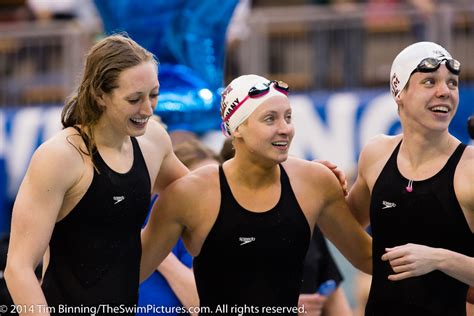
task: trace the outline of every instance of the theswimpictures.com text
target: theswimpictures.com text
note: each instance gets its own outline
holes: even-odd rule
[[[214,308],[207,307],[203,306],[199,307],[189,307],[189,308],[173,306],[164,306],[149,304],[142,306],[113,305],[101,304],[96,306],[74,305],[61,304],[57,306],[37,305],[0,305],[0,314],[40,313],[61,314],[84,314],[92,316],[106,314],[135,314],[139,313],[144,314],[162,314],[164,315],[173,313],[180,314],[192,314],[194,313],[204,315],[216,314],[219,315],[237,315],[242,316],[256,314],[282,314],[305,313],[304,306],[295,307],[273,306],[232,305],[228,304],[218,305]]]

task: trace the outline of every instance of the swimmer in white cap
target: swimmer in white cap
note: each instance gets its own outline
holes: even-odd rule
[[[403,49],[393,61],[390,77],[391,92],[398,108],[403,133],[395,136],[380,135],[371,140],[363,149],[359,161],[358,177],[349,194],[348,199],[351,210],[362,226],[371,225],[373,240],[373,278],[365,315],[404,316],[466,315],[466,297],[469,287],[474,285],[474,148],[463,144],[449,133],[448,127],[458,107],[460,62],[454,59],[448,51],[439,45],[431,42],[418,42]]]
[[[317,223],[325,234],[355,266],[367,273],[371,273],[371,239],[350,214],[338,179],[328,168],[320,164],[287,156],[294,133],[292,121],[292,111],[288,97],[288,85],[280,81],[272,81],[256,75],[246,75],[233,80],[222,94],[221,115],[225,132],[232,137],[236,155],[221,166],[207,166],[199,169],[177,181],[161,194],[143,236],[143,253],[147,255],[154,252],[153,256],[142,257],[142,277],[150,273],[166,255],[181,234],[188,250],[195,257],[193,265],[200,299],[201,313],[225,314],[244,313],[268,314],[277,312],[292,315],[298,313],[298,301],[304,257],[314,228]]]

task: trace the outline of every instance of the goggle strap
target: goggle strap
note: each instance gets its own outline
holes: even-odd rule
[[[249,97],[249,95],[247,95],[244,99],[237,104],[226,116],[223,121],[224,123],[230,119],[230,118],[236,111]]]
[[[227,129],[224,122],[222,122],[221,125],[221,130],[223,134],[225,137],[229,137],[230,136],[228,132],[227,133]]]
[[[223,124],[228,121],[231,117],[238,109],[242,104],[250,98],[257,98],[262,96],[266,94],[270,91],[270,87],[272,83],[274,84],[274,88],[281,93],[285,95],[288,95],[288,89],[289,88],[280,86],[278,81],[274,80],[273,80],[266,84],[266,89],[256,89],[256,91],[254,95],[250,90],[249,92],[245,98],[241,101],[227,114],[223,120]]]

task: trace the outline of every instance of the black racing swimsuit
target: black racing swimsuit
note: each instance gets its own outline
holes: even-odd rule
[[[243,314],[266,314],[264,307],[296,307],[301,283],[303,263],[310,239],[310,227],[297,201],[284,168],[280,166],[281,195],[277,205],[270,210],[262,213],[248,211],[238,204],[233,196],[221,166],[219,170],[221,193],[221,204],[218,217],[204,243],[200,253],[194,260],[193,266],[202,308],[207,306],[213,314],[226,315],[234,315],[247,308]],[[289,315],[289,309],[281,309],[279,315]],[[202,315],[207,312],[201,308]]]
[[[129,307],[134,306],[138,300],[139,273],[141,254],[141,246],[140,231],[148,211],[150,200],[150,179],[144,159],[136,139],[132,137],[134,160],[131,169],[126,173],[120,174],[109,168],[97,151],[93,156],[93,160],[98,170],[94,170],[93,180],[85,195],[67,216],[55,225],[50,242],[50,261],[42,285],[48,305],[54,309],[52,314],[63,315],[92,314],[92,309],[104,303],[103,309],[97,310],[95,314],[114,314],[112,308],[120,306]],[[135,314],[130,310],[119,310],[120,314]],[[104,306],[111,306],[107,310]]]
[[[434,176],[426,180],[413,182],[413,192],[407,192],[408,180],[401,175],[397,166],[397,157],[401,142],[392,154],[378,178],[373,189],[370,210],[371,225],[373,236],[373,279],[366,309],[366,316],[466,316],[466,295],[469,286],[439,271],[434,271],[425,275],[406,279],[401,281],[391,281],[386,278],[393,272],[389,263],[381,260],[385,248],[412,243],[424,245],[431,247],[448,249],[470,256],[474,256],[474,237],[465,218],[454,191],[453,180],[456,167],[466,146],[461,143],[448,160],[444,167]]]

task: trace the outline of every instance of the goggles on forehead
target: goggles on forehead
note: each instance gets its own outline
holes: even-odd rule
[[[263,96],[267,94],[270,90],[271,85],[273,84],[274,88],[278,91],[286,95],[288,94],[289,88],[288,84],[282,81],[273,80],[266,83],[260,83],[250,88],[246,97],[241,101],[224,117],[223,121],[224,123],[229,120],[232,115],[236,112],[238,108],[250,98],[258,98]]]
[[[422,60],[418,65],[414,72],[419,72],[426,73],[433,72],[439,69],[440,65],[444,62],[448,70],[452,73],[456,75],[460,75],[460,70],[461,64],[460,62],[454,59],[447,59],[445,58],[440,60],[435,58],[430,57]]]
[[[238,108],[250,98],[254,99],[262,97],[267,94],[270,90],[270,88],[273,84],[274,89],[280,92],[285,95],[288,95],[289,85],[282,81],[272,80],[266,83],[259,83],[249,89],[248,94],[225,116],[221,125],[221,128],[225,136],[229,136],[230,134],[225,125],[225,124],[232,116],[238,109]]]
[[[260,83],[254,86],[249,90],[248,94],[250,98],[257,98],[264,95],[268,93],[271,85],[274,84],[274,88],[284,94],[287,95],[289,90],[289,86],[286,82],[273,80],[266,83]]]

